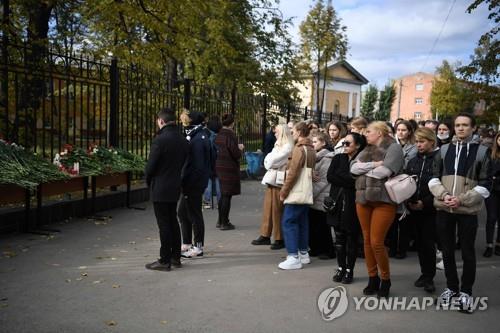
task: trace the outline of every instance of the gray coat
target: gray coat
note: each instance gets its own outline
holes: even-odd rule
[[[310,208],[317,210],[324,211],[323,204],[324,198],[329,195],[330,189],[330,185],[327,180],[327,175],[333,156],[336,154],[326,149],[322,149],[322,150],[316,153],[316,157],[315,174],[320,178],[318,182],[313,182],[313,193],[314,203]]]

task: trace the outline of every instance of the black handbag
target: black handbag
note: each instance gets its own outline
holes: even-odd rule
[[[335,196],[334,194],[334,197],[332,197],[330,192],[330,196],[327,196],[324,198],[323,207],[327,213],[332,214],[336,214],[341,207],[343,190],[341,187]]]

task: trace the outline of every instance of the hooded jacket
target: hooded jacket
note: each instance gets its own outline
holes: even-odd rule
[[[313,194],[314,202],[312,207],[310,208],[321,211],[326,211],[323,207],[324,198],[329,195],[330,191],[330,185],[327,180],[327,173],[335,153],[325,148],[316,153],[315,173],[319,178],[318,182],[313,182]]]
[[[491,181],[489,177],[490,155],[487,147],[480,145],[479,140],[472,136],[460,142],[454,137],[452,143],[441,146],[441,151],[442,163],[436,166],[433,174],[433,178],[429,181],[428,186],[434,197],[434,205],[436,209],[455,214],[460,214],[475,215],[480,211],[483,200],[490,196]],[[460,202],[460,206],[454,209],[447,207],[444,203],[444,197],[447,195],[457,196]]]

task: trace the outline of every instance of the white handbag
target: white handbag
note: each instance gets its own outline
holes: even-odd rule
[[[304,145],[305,155],[305,160],[304,165],[296,182],[284,202],[286,204],[290,204],[313,205],[313,195],[312,172],[312,168],[307,168],[307,149]]]
[[[269,169],[265,174],[263,178],[261,183],[264,185],[267,185],[276,186],[277,170],[273,169]]]
[[[394,177],[388,179],[385,183],[385,187],[388,194],[391,200],[396,203],[399,204],[410,198],[417,190],[417,176],[411,176],[407,174],[401,174]]]

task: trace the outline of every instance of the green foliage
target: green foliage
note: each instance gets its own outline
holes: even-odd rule
[[[387,121],[390,120],[390,114],[393,103],[395,99],[396,93],[393,83],[390,82],[385,85],[384,90],[380,94],[379,105],[379,109],[375,112],[374,117],[375,120]]]
[[[378,89],[376,85],[374,84],[370,84],[365,92],[361,106],[361,115],[366,118],[368,119],[372,119],[374,115],[375,108],[378,98]]]
[[[341,20],[338,16],[332,4],[331,0],[325,5],[324,0],[317,0],[316,4],[312,7],[304,21],[300,25],[301,47],[304,63],[309,73],[315,73],[316,110],[320,111],[323,107],[323,99],[320,95],[320,89],[324,89],[326,84],[328,61],[343,59],[348,49],[348,41],[346,33],[347,28],[341,24]],[[323,80],[323,88],[319,87],[320,80]]]
[[[455,73],[455,68],[445,60],[436,70],[436,77],[434,80],[430,99],[432,112],[434,117],[438,116],[441,119],[447,117],[452,117],[458,113],[466,111],[472,112],[473,108],[474,97],[471,93],[469,86],[465,82],[458,79]]]

